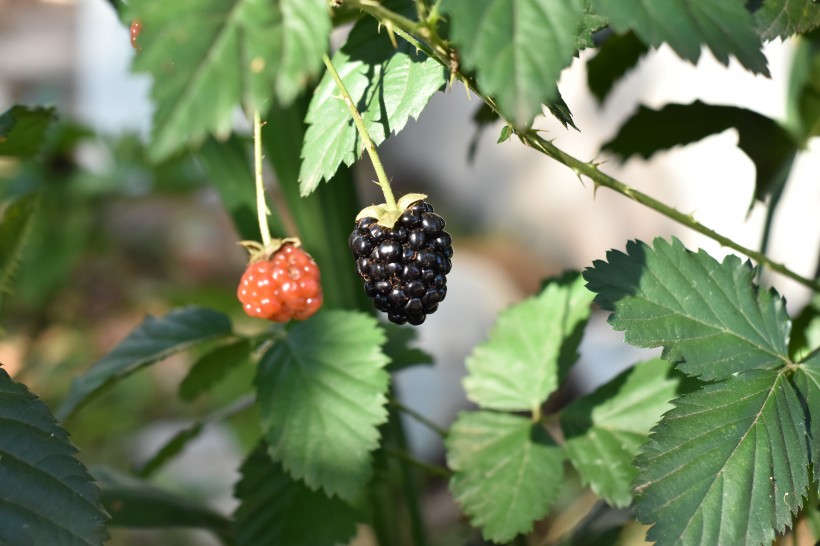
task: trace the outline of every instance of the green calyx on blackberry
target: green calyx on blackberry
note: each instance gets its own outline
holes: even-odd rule
[[[447,293],[446,276],[452,268],[451,259],[453,253],[451,236],[444,230],[445,222],[433,209],[422,194],[407,194],[398,200],[394,209],[390,209],[385,205],[368,206],[358,214],[356,226],[349,238],[349,245],[356,260],[356,272],[364,281],[364,288],[367,295],[372,298],[377,309],[386,313],[389,320],[397,324],[407,323],[417,325],[423,323],[427,315],[436,311],[440,302],[444,300]]]

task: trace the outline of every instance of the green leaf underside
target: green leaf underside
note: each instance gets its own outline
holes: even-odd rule
[[[109,353],[96,363],[81,377],[73,381],[70,391],[57,413],[58,417],[64,420],[84,404],[103,390],[145,366],[158,362],[173,354],[202,343],[230,336],[232,332],[230,320],[223,314],[213,310],[191,306],[174,310],[162,317],[157,318],[149,316],[118,345]]]
[[[94,475],[100,485],[103,503],[111,515],[111,526],[148,529],[185,527],[209,529],[224,539],[229,535],[230,522],[224,516],[204,505],[161,489],[146,482],[107,467],[98,467],[93,469]]]
[[[477,82],[483,93],[494,96],[502,113],[518,127],[527,127],[541,111],[541,105],[555,98],[556,87],[561,71],[571,63],[577,44],[577,38],[585,12],[582,0],[489,0],[481,3],[470,0],[443,0],[440,9],[449,15],[452,39],[457,46],[463,67],[476,71]]]
[[[32,194],[17,201],[8,206],[4,212],[0,224],[0,306],[2,306],[5,294],[10,291],[12,279],[15,273],[24,247],[29,234],[40,203],[39,194]]]
[[[613,35],[608,38],[599,49],[597,53],[587,64],[587,80],[589,88],[600,104],[607,96],[619,79],[636,66],[641,57],[647,53],[649,49],[632,31],[621,35]],[[653,127],[653,137],[658,127]]]
[[[512,411],[531,411],[539,407],[558,386],[569,368],[577,359],[577,348],[590,311],[592,295],[584,286],[583,279],[577,274],[571,274],[548,283],[540,294],[518,304],[500,314],[488,340],[476,347],[466,363],[469,374],[464,383],[468,398],[483,408]]]
[[[564,448],[568,458],[578,472],[584,484],[590,486],[593,491],[611,505],[624,508],[630,504],[632,483],[638,472],[631,464],[640,447],[646,440],[650,430],[660,419],[662,414],[671,408],[670,400],[674,398],[680,382],[678,377],[671,375],[672,365],[658,358],[634,366],[594,392],[573,402],[561,413],[561,423],[565,439]]]
[[[359,313],[328,310],[290,328],[286,340],[278,343],[264,355],[259,365],[256,382],[262,422],[272,457],[281,462],[290,475],[305,482],[312,489],[321,488],[329,494],[351,501],[361,493],[371,475],[371,451],[378,447],[379,435],[377,427],[388,418],[385,406],[389,377],[384,368],[388,360],[381,350],[386,338],[374,319]]]
[[[446,82],[445,70],[440,64],[418,52],[408,42],[400,41],[398,49],[393,47],[387,32],[380,32],[377,22],[368,17],[356,24],[343,47],[334,55],[332,60],[363,120],[373,143],[378,146],[392,133],[397,133],[405,126],[410,118],[417,118],[430,99]],[[309,195],[323,180],[329,180],[342,162],[349,166],[362,154],[362,143],[347,107],[330,75],[326,72],[312,98],[305,122],[310,124],[305,135],[299,179],[301,195]]]
[[[77,450],[69,441],[68,433],[57,423],[46,406],[22,384],[15,381],[0,367],[0,489],[0,544],[19,545],[28,544],[101,545],[109,538],[105,526],[107,516],[99,501],[99,492],[87,470],[75,456]]]
[[[234,514],[235,546],[270,546],[294,544],[302,544],[314,546],[332,546],[346,543],[355,535],[358,516],[355,510],[342,500],[325,495],[322,491],[313,491],[302,482],[292,479],[282,468],[281,464],[274,462],[268,454],[266,445],[260,445],[245,461],[240,470],[242,477],[235,488],[235,496],[241,502]]]
[[[0,157],[5,156],[24,158],[34,157],[41,149],[45,141],[48,130],[56,120],[56,114],[54,108],[34,107],[16,105],[0,115]]]
[[[769,75],[766,59],[761,50],[762,44],[756,31],[753,17],[746,9],[744,0],[592,0],[597,12],[607,17],[615,30],[620,33],[632,30],[646,43],[656,48],[666,42],[679,56],[694,63],[699,59],[702,45],[707,46],[721,63],[728,65],[730,55],[734,56],[747,69],[757,74]]]
[[[191,401],[207,391],[228,373],[247,361],[250,355],[251,347],[248,340],[242,339],[217,348],[201,357],[191,368],[179,386],[179,395],[182,400]]]
[[[680,145],[688,144],[732,128],[736,129],[738,134],[738,146],[754,163],[756,170],[755,197],[762,202],[771,191],[781,187],[797,151],[797,145],[788,131],[773,120],[756,112],[739,107],[711,105],[698,101],[688,104],[668,104],[660,110],[654,110],[643,106],[622,126],[615,137],[603,145],[603,149],[613,152],[624,160],[635,154],[648,159],[656,152]],[[645,137],[651,133],[651,140]]]
[[[635,461],[639,471],[635,492],[638,497],[636,511],[639,521],[653,525],[646,537],[662,545],[729,544],[770,544],[776,532],[782,532],[800,508],[808,486],[808,455],[804,413],[796,392],[782,372],[755,370],[741,374],[676,400],[674,409],[666,414]]]
[[[764,40],[772,40],[776,38],[786,38],[794,34],[802,34],[820,26],[820,10],[817,5],[810,0],[765,0],[762,5],[754,14],[759,33]]]
[[[534,424],[528,419],[513,415],[489,412],[466,412],[459,415],[446,439],[448,465],[455,472],[449,484],[451,491],[473,524],[481,529],[484,538],[504,544],[519,534],[530,531],[534,522],[547,514],[550,504],[557,495],[563,475],[563,454],[540,424]]]
[[[790,326],[783,299],[775,292],[760,289],[753,283],[755,270],[735,256],[727,256],[721,264],[704,252],[690,253],[677,238],[670,243],[658,237],[654,242],[654,249],[641,242],[629,241],[626,254],[613,250],[607,253],[608,262],[596,261],[584,273],[588,288],[597,294],[595,300],[603,309],[614,312],[608,320],[614,329],[625,331],[625,341],[637,347],[663,347],[663,358],[677,365],[680,371],[704,380],[718,380],[746,370],[780,368],[787,363],[787,342]]]
[[[135,0],[130,5],[130,12],[144,23],[140,39],[142,50],[135,60],[134,69],[154,75],[152,94],[156,107],[150,153],[152,158],[159,160],[190,144],[199,144],[209,133],[225,138],[232,128],[235,109],[239,106],[252,110],[266,111],[273,97],[286,105],[294,99],[312,76],[318,73],[331,27],[326,1],[320,0],[181,0],[169,3]]]
[[[808,412],[807,420],[811,425],[809,430],[810,446],[810,451],[815,471],[816,484],[820,494],[820,483],[817,479],[817,470],[820,466],[820,353],[816,353],[806,361],[800,363],[795,372],[794,379],[795,386],[799,393],[800,399],[804,401]]]

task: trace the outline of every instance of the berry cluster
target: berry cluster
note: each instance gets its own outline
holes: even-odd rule
[[[291,319],[302,320],[309,318],[318,310],[322,303],[322,294],[319,268],[311,256],[297,246],[287,243],[282,246],[267,260],[251,261],[241,279],[237,292],[238,297],[246,314],[276,322],[286,322]]]
[[[441,217],[433,212],[433,206],[423,201],[417,201],[403,212],[391,229],[381,226],[374,217],[362,217],[349,237],[349,244],[355,258],[357,274],[364,280],[366,294],[373,299],[376,308],[388,314],[388,319],[397,324],[409,323],[417,326],[425,321],[426,315],[434,312],[447,293],[446,276],[450,271],[453,252],[451,236],[444,230],[445,222]]]

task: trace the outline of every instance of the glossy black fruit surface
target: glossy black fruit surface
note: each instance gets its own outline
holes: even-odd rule
[[[424,201],[416,201],[401,215],[393,228],[386,228],[377,224],[375,218],[366,217],[359,220],[349,239],[349,245],[356,261],[356,272],[364,281],[365,291],[373,300],[376,308],[386,313],[390,321],[399,324],[409,323],[415,325],[423,323],[427,315],[433,313],[447,294],[446,275],[451,270],[452,239],[444,229],[445,223],[442,217],[435,213],[432,206]]]

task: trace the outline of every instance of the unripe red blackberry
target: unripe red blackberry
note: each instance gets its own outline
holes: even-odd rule
[[[365,292],[373,299],[376,308],[387,313],[388,319],[397,324],[409,323],[415,325],[421,324],[428,314],[434,313],[447,294],[446,277],[450,270],[453,252],[451,237],[444,229],[445,223],[429,203],[417,199],[404,209],[402,203],[409,195],[398,202],[401,213],[391,227],[382,225],[376,217],[366,215],[372,209],[366,209],[360,213],[356,226],[349,238],[349,245],[356,260],[356,272],[364,281]],[[372,208],[374,214],[378,214],[378,208]]]

